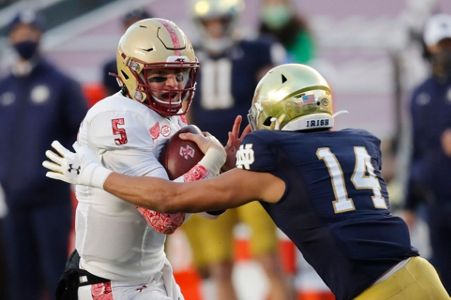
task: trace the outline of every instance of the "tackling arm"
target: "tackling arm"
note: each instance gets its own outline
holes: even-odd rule
[[[282,180],[268,173],[246,171],[239,169],[234,169],[214,178],[195,182],[185,183],[176,183],[157,178],[143,177],[132,177],[119,174],[113,173],[108,177],[103,186],[105,190],[113,194],[126,201],[142,207],[164,212],[200,212],[208,210],[218,210],[236,207],[255,200],[260,200],[273,203],[279,201],[285,190],[285,185]]]
[[[114,173],[100,165],[89,149],[85,147],[77,148],[76,153],[70,152],[56,141],[51,144],[56,153],[49,149],[46,153],[48,160],[43,162],[43,166],[49,170],[46,174],[47,177],[67,182],[73,184],[78,184],[102,188],[130,203],[147,208],[165,212],[198,212],[224,209],[238,206],[256,200],[260,200],[274,203],[280,200],[285,190],[285,184],[281,179],[269,173],[247,171],[239,169],[233,169],[217,177],[205,180],[187,183],[176,183],[157,178],[147,177],[132,177]],[[204,160],[212,162],[210,167],[214,167],[218,172],[224,161],[224,152],[215,146],[217,142],[213,139],[194,134],[184,133],[185,137],[195,141],[205,154]]]

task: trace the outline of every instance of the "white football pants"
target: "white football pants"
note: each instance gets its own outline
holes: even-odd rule
[[[113,281],[79,287],[78,292],[78,299],[81,300],[185,300],[173,276],[171,267],[168,262],[164,267],[162,272],[149,282],[147,283],[132,283]]]

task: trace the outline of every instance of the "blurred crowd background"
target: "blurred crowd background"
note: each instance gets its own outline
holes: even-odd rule
[[[429,70],[423,39],[423,30],[428,17],[438,13],[451,14],[451,0],[389,0],[369,1],[353,0],[341,1],[319,0],[292,0],[298,21],[294,23],[305,31],[301,44],[305,46],[305,52],[301,55],[283,43],[290,39],[281,32],[272,32],[286,48],[288,54],[286,61],[306,63],[318,69],[328,80],[333,89],[337,111],[344,110],[349,112],[337,118],[336,125],[337,129],[351,127],[364,128],[382,139],[384,160],[383,171],[389,185],[389,190],[395,212],[401,214],[405,199],[409,160],[412,150],[410,123],[409,98],[414,88],[428,76]],[[105,75],[104,65],[114,57],[118,40],[124,29],[124,16],[136,9],[147,11],[153,16],[173,20],[185,31],[195,45],[200,43],[202,36],[193,21],[190,1],[168,0],[34,0],[23,1],[0,0],[0,76],[5,76],[15,61],[15,54],[8,41],[8,25],[19,11],[30,9],[38,12],[45,19],[41,48],[46,58],[79,83],[89,106],[109,93],[102,83]],[[262,7],[263,0],[246,0],[237,29],[242,36],[255,37],[262,31],[271,34],[271,30],[262,28],[261,21],[264,14]],[[295,253],[295,259],[291,272],[297,289],[310,288],[327,292],[322,297],[329,297],[327,290],[309,269],[299,253]],[[244,261],[235,271],[235,281],[241,284],[239,288],[239,299],[259,300],[255,290],[265,290],[257,284],[250,279],[248,271],[260,268]],[[173,260],[175,270],[189,268],[184,251],[190,251],[180,231],[168,243],[173,246],[168,256]],[[427,233],[428,227],[421,219],[412,231],[413,242],[423,256],[430,256],[430,246]],[[247,229],[239,226],[236,232],[237,240],[246,240]],[[0,203],[1,216],[8,213]],[[0,280],[0,292],[4,286],[6,280]]]
[[[402,103],[411,87],[425,77],[426,71],[422,58],[421,36],[424,23],[431,14],[441,11],[449,12],[451,4],[443,0],[430,0],[364,1],[352,0],[341,3],[323,0],[314,1],[298,0],[293,2],[300,15],[304,18],[312,33],[316,46],[315,56],[310,63],[322,71],[334,87],[337,109],[348,109],[350,114],[337,123],[341,127],[355,126],[367,128],[383,139],[398,138],[405,107]],[[126,12],[135,8],[146,8],[156,16],[170,19],[180,25],[194,41],[200,36],[191,19],[190,1],[182,1],[170,0],[166,1],[152,0],[116,1],[97,0],[85,1],[44,0],[40,1],[2,1],[0,13],[2,73],[11,61],[6,38],[6,26],[18,11],[27,7],[39,10],[45,17],[46,32],[43,38],[42,48],[46,56],[87,88],[102,81],[102,64],[114,55],[118,40],[123,31],[121,20]],[[238,28],[245,35],[258,35],[261,0],[245,0],[246,7],[242,14]],[[375,118],[368,118],[369,114]]]

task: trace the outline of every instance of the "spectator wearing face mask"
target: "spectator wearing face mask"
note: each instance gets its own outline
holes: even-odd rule
[[[413,153],[410,159],[410,169],[405,206],[405,219],[410,228],[414,228],[416,217],[415,212],[421,200],[426,205],[432,253],[431,261],[436,267],[447,291],[451,294],[451,190],[449,186],[451,170],[451,15],[441,14],[431,17],[426,24],[423,37],[431,72],[430,76],[413,90],[410,103],[411,125]]]
[[[3,240],[7,273],[8,300],[23,300],[54,299],[53,295],[60,275],[63,271],[68,252],[68,247],[71,219],[70,187],[47,179],[41,164],[47,145],[56,138],[61,138],[68,147],[76,137],[78,127],[86,111],[86,102],[78,83],[68,77],[42,57],[39,49],[43,28],[43,22],[40,16],[31,11],[22,11],[9,23],[8,36],[10,44],[15,51],[16,57],[11,69],[0,82],[0,153],[0,184],[3,188],[8,212],[2,220]]]
[[[309,28],[307,19],[296,13],[296,8],[295,3],[290,0],[262,0],[260,16],[260,24],[259,28],[260,34],[273,36],[276,39],[284,46],[287,52],[287,58],[289,62],[294,62],[307,64],[315,58],[315,44],[313,36]]]

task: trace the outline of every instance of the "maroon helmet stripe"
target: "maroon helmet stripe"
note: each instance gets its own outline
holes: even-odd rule
[[[181,47],[179,38],[178,38],[177,34],[173,28],[168,21],[164,20],[161,20],[162,25],[165,27],[169,34],[172,41],[175,53],[175,55],[180,55],[180,47]]]

